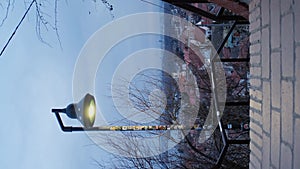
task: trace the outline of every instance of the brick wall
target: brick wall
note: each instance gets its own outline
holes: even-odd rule
[[[250,81],[251,85],[250,94],[251,99],[250,104],[250,116],[251,120],[250,125],[251,129],[250,134],[251,140],[250,147],[251,151],[250,158],[250,168],[263,169],[269,168],[300,169],[300,30],[300,0],[252,0],[249,5],[250,17],[249,15],[251,36],[250,37],[251,46],[250,47],[251,77]]]

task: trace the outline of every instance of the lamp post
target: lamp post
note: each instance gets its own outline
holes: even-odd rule
[[[94,96],[90,94],[86,94],[78,103],[74,103],[70,104],[65,108],[61,109],[52,109],[52,111],[55,115],[62,130],[62,131],[66,132],[81,131],[134,131],[157,130],[196,130],[200,130],[201,128],[197,126],[173,125],[164,125],[142,126],[97,126],[95,127],[93,126],[95,121],[96,115],[96,105]],[[60,118],[60,113],[62,113],[66,114],[69,118],[74,119],[78,119],[76,120],[80,121],[83,126],[84,127],[80,127],[66,126],[64,125],[61,116]]]
[[[75,103],[69,104],[66,108],[60,109],[52,109],[53,114],[54,113],[63,132],[84,131],[136,131],[159,130],[207,130],[195,125],[196,126],[174,125],[166,125],[144,126],[93,126],[95,121],[96,113],[96,105],[94,96],[90,95],[91,94],[86,94],[79,103]],[[227,124],[227,126],[223,125],[220,119],[218,119],[219,123],[219,128],[221,132],[222,140],[224,145],[218,158],[215,164],[215,168],[219,168],[224,157],[230,144],[249,144],[250,140],[249,139],[243,140],[232,140],[227,138],[227,134],[225,133],[225,129],[231,129],[238,128],[237,125]],[[60,113],[64,113],[70,118],[79,120],[83,126],[77,127],[69,126],[65,126],[60,116]],[[247,124],[243,124],[241,130],[245,129],[248,130]]]
[[[94,96],[88,93],[77,103],[69,104],[66,108],[60,109],[52,109],[52,111],[55,115],[61,128],[63,132],[82,131],[134,131],[157,130],[206,130],[196,125],[190,126],[177,124],[169,125],[159,125],[137,126],[93,126],[95,121],[96,115],[96,104]],[[77,119],[83,126],[78,127],[68,126],[64,126],[60,113],[66,114],[69,118],[73,119]],[[232,126],[232,124],[227,124],[227,126],[220,127],[226,129],[235,129],[239,128],[239,125]],[[242,130],[247,128],[241,127]]]

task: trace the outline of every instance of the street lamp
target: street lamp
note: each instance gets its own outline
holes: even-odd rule
[[[176,124],[172,125],[165,125],[143,126],[99,126],[93,127],[96,115],[96,105],[94,96],[90,94],[86,94],[78,103],[74,103],[70,104],[65,108],[61,109],[52,109],[52,112],[55,113],[56,117],[61,128],[63,132],[82,131],[134,131],[157,130],[206,130],[198,126],[188,126]],[[227,151],[229,144],[249,144],[250,140],[249,139],[243,140],[232,140],[227,138],[227,134],[225,133],[225,129],[231,129],[236,128],[232,124],[228,124],[227,127],[223,126],[221,121],[218,117],[219,124],[219,128],[221,132],[222,140],[224,145],[217,160],[215,164],[215,168],[219,168]],[[60,113],[64,113],[70,118],[79,120],[84,127],[65,126],[60,116]]]
[[[90,94],[86,94],[78,103],[74,103],[70,104],[65,108],[61,109],[52,109],[52,112],[55,113],[56,117],[61,128],[63,132],[82,131],[134,131],[155,130],[199,130],[203,129],[198,126],[189,126],[177,124],[171,125],[164,125],[142,126],[93,126],[95,121],[96,113],[96,104],[94,96]],[[70,118],[79,120],[83,126],[84,127],[81,127],[65,126],[60,116],[60,112],[65,114]]]
[[[134,131],[155,130],[206,130],[198,125],[185,125],[179,124],[167,125],[133,126],[93,126],[95,121],[96,113],[96,106],[95,97],[88,93],[77,103],[73,103],[69,104],[66,108],[60,109],[52,109],[52,112],[55,113],[57,119],[61,128],[63,132],[82,131]],[[59,113],[63,113],[67,115],[70,119],[77,119],[84,127],[80,127],[66,126],[64,125]],[[227,126],[220,125],[219,127],[224,129],[228,129],[239,128],[238,126],[232,126],[232,124],[228,124]],[[244,127],[241,127],[242,130],[248,130]]]
[[[69,104],[66,108],[62,109],[52,109],[52,113],[53,112],[57,115],[55,116],[59,116],[58,121],[61,122],[60,125],[63,125],[61,119],[59,115],[60,111],[61,113],[65,113],[68,117],[72,119],[76,119],[81,122],[81,123],[86,129],[93,127],[95,121],[96,111],[95,97],[88,93],[77,103],[75,103]]]

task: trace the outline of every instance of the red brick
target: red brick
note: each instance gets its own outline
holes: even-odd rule
[[[295,69],[295,80],[296,78],[295,87],[295,93],[294,91],[295,96],[295,100],[294,105],[295,111],[299,116],[300,114],[300,103],[299,105],[300,101],[300,48],[299,46],[296,50],[296,54]]]
[[[292,82],[290,82],[282,81],[282,94],[281,92],[282,100],[281,110],[282,116],[281,116],[282,118],[282,139],[290,144],[292,144],[293,138],[293,86]]]
[[[292,152],[290,148],[282,143],[281,146],[281,158],[280,163],[281,161],[281,167],[279,168],[286,169],[292,169]]]
[[[250,54],[252,54],[260,52],[261,48],[261,44],[259,43],[255,44],[254,44],[250,46]]]
[[[280,12],[277,11],[280,11],[280,4],[279,0],[272,0],[270,1],[270,5],[271,25],[271,45],[272,49],[281,47],[280,46]]]
[[[264,134],[263,137],[263,150],[262,165],[262,169],[266,169],[269,168],[270,164],[270,138]]]
[[[300,141],[300,119],[296,119],[295,122],[295,130],[296,128],[294,135],[294,145],[293,149],[294,161],[294,169],[298,169],[298,168],[300,165],[300,143],[299,145]]]
[[[269,28],[266,28],[262,30],[262,40],[261,38],[262,46],[262,76],[264,78],[269,78],[270,70],[269,71],[270,67],[270,57],[269,40]]]
[[[295,0],[294,11],[294,20],[295,20],[294,24],[295,36],[295,40],[296,42],[300,42],[300,21],[299,23],[300,17],[300,1],[298,0],[296,2]]]
[[[263,82],[263,107],[262,111],[263,117],[263,127],[264,131],[267,131],[265,132],[270,133],[270,113],[271,115],[270,108],[270,82]]]
[[[269,5],[269,0],[262,0],[261,3],[262,20],[262,26],[269,24],[270,20],[269,19],[270,6]]]
[[[286,77],[293,77],[293,73],[294,65],[293,67],[294,59],[293,55],[294,49],[294,45],[293,47],[294,42],[293,28],[292,29],[293,22],[293,18],[292,14],[288,14],[290,15],[287,15],[282,18],[281,31],[282,39],[281,43],[282,51],[282,75]]]
[[[277,168],[279,168],[279,161],[280,153],[279,155],[280,149],[280,114],[278,112],[274,111],[272,111],[272,122],[271,139],[271,163]]]
[[[278,108],[280,108],[280,97],[281,99],[280,92],[281,88],[280,87],[281,70],[280,65],[280,54],[278,53],[272,53],[271,60],[271,82],[272,80],[271,87],[271,94],[272,106]]]

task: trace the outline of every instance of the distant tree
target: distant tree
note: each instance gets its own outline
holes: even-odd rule
[[[129,132],[124,132],[122,138],[115,139],[113,133],[104,139],[111,146],[119,153],[129,157],[125,157],[118,155],[114,155],[110,163],[115,168],[173,168],[185,169],[194,168],[201,168],[205,169],[209,168],[213,168],[220,154],[223,145],[220,133],[217,129],[212,136],[202,143],[199,143],[200,135],[200,130],[192,130],[187,133],[187,130],[182,130],[183,137],[180,142],[176,142],[177,145],[169,150],[159,155],[155,155],[150,157],[140,157],[139,154],[143,154],[145,150],[152,152],[152,144],[142,144],[135,138],[145,138],[150,136],[161,135],[161,132],[150,131],[140,132],[135,131]],[[141,112],[145,112],[146,109],[153,109],[153,111],[148,111],[155,114],[161,114],[158,124],[168,125],[175,123],[179,115],[179,110],[189,106],[188,110],[191,110],[193,107],[189,101],[189,93],[182,93],[178,91],[180,88],[176,81],[171,80],[166,77],[144,72],[135,75],[141,77],[136,80],[145,85],[139,85],[136,81],[126,82],[129,83],[129,93],[124,93],[123,86],[118,87],[119,95],[128,95],[129,97],[128,104],[133,104]],[[222,165],[223,168],[248,168],[248,163],[247,159],[249,152],[249,147],[246,145],[239,145],[237,146],[230,146],[227,154]],[[163,89],[166,95],[167,103],[165,112],[156,112],[148,96],[149,96],[154,87]],[[194,125],[203,127],[204,121],[207,117],[209,111],[209,107],[206,102],[197,97],[197,102],[200,106],[197,115],[197,119],[190,119]],[[202,79],[197,82],[204,81],[194,87],[202,88],[199,94],[206,94],[210,98],[211,91],[209,90],[210,86],[209,77],[205,73],[200,71],[194,75]],[[136,125],[142,125],[140,124],[130,122],[125,119],[115,121],[111,124]],[[162,95],[155,95],[156,100],[159,102],[164,102],[160,96]],[[166,140],[173,142],[175,138],[169,137],[165,137]],[[233,136],[236,138],[248,133],[246,133],[244,132]],[[188,97],[184,99],[190,103],[180,103],[184,97]],[[183,111],[180,112],[183,113],[189,118],[188,111]],[[186,73],[191,70],[182,70],[182,73]],[[239,110],[235,109],[229,109],[236,111],[241,111],[241,107]],[[120,142],[116,142],[116,140],[120,140]],[[102,163],[101,161],[97,161],[98,163]]]

